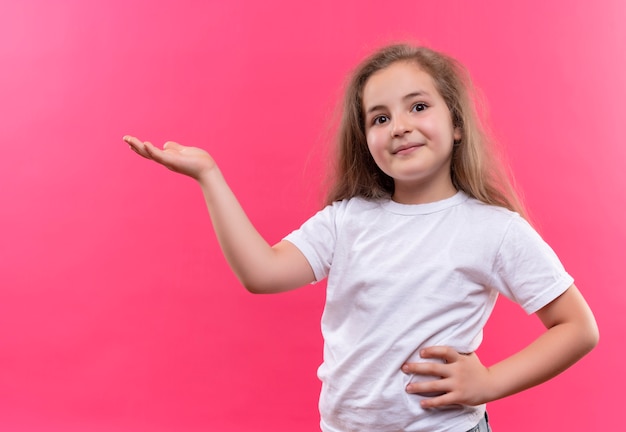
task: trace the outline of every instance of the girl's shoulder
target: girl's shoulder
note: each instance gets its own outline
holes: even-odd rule
[[[523,217],[518,213],[507,208],[500,206],[486,203],[475,198],[468,196],[464,206],[468,212],[473,213],[479,216],[502,221],[510,221],[516,219],[523,219]]]
[[[379,210],[385,203],[391,201],[388,199],[368,199],[361,197],[353,197],[333,202],[325,206],[321,211],[324,212],[330,212],[338,214],[351,213],[359,213],[366,211]]]
[[[464,217],[467,229],[472,231],[475,235],[481,238],[497,238],[502,245],[508,245],[514,248],[526,244],[527,242],[536,243],[545,243],[541,235],[530,222],[518,213],[503,207],[484,203],[484,202],[471,198],[467,201],[466,210]]]

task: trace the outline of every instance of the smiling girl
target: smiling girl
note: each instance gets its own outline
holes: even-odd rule
[[[213,160],[206,151],[169,142],[161,149],[130,136],[123,138],[136,153],[199,181],[218,240],[230,265],[245,287],[255,293],[277,293],[327,278],[326,303],[322,319],[325,358],[317,373],[322,381],[320,400],[321,428],[324,432],[371,431],[489,431],[484,404],[542,383],[566,369],[594,347],[598,339],[597,325],[587,304],[554,253],[524,218],[523,210],[501,166],[491,154],[473,107],[468,76],[456,60],[424,47],[393,45],[374,53],[355,70],[347,90],[339,136],[337,173],[325,207],[273,247],[266,243],[247,218]],[[547,330],[527,347],[493,365],[483,365],[475,353],[482,341],[482,330],[500,293],[510,298],[543,323]]]

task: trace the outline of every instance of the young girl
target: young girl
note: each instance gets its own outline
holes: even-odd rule
[[[256,294],[285,291],[327,278],[327,298],[322,320],[325,358],[318,372],[323,384],[320,399],[321,429],[326,432],[369,431],[488,431],[485,403],[519,392],[554,377],[585,355],[598,341],[598,331],[591,311],[552,250],[530,226],[505,174],[490,154],[473,106],[467,74],[455,60],[426,48],[394,44],[375,53],[356,69],[347,90],[339,136],[339,154],[335,184],[330,193],[327,206],[277,244],[270,247],[248,220],[212,158],[203,150],[167,142],[162,150],[130,136],[123,138],[136,153],[199,181],[220,244],[228,262],[245,287]],[[521,351],[487,368],[474,353],[482,341],[482,331],[500,292],[520,304],[527,313],[535,313],[548,330]]]

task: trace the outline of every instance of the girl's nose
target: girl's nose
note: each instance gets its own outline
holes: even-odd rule
[[[391,131],[393,137],[399,137],[409,132],[410,132],[410,125],[408,121],[405,116],[399,115],[394,116]]]

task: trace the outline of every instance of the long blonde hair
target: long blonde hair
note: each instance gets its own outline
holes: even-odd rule
[[[376,52],[362,62],[354,72],[345,93],[342,116],[337,136],[337,154],[333,182],[326,199],[327,204],[340,200],[359,196],[368,199],[388,198],[394,193],[394,180],[379,169],[374,161],[367,146],[363,104],[363,90],[369,78],[375,73],[397,62],[413,62],[432,77],[436,87],[451,113],[453,125],[461,130],[462,138],[454,143],[451,164],[451,179],[456,188],[485,203],[505,207],[526,217],[526,212],[513,186],[511,177],[480,122],[477,112],[475,94],[468,72],[458,61],[444,54],[425,47],[398,44],[388,46]]]

